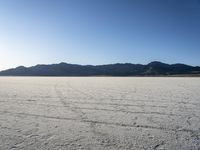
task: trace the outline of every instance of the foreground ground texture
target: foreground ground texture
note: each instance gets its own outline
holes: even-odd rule
[[[68,77],[64,78],[48,77],[0,77],[0,150],[7,150],[77,150],[81,149],[88,150],[136,150],[154,150],[158,149],[177,150],[200,150],[200,78],[137,78],[132,77],[128,78],[96,77]]]

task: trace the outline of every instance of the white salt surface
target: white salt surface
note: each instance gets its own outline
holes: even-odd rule
[[[160,150],[200,150],[200,78],[168,78],[120,77],[0,77],[0,150],[77,150],[81,149],[86,150]]]

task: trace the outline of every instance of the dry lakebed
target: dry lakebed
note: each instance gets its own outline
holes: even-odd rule
[[[178,77],[0,77],[0,150],[200,150],[200,78]]]

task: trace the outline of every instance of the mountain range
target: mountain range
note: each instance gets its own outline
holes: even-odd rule
[[[73,64],[63,63],[47,65],[38,65],[30,67],[19,66],[19,67],[6,70],[2,71],[0,71],[0,76],[177,76],[196,76],[200,75],[200,67],[196,65],[196,67],[183,64],[168,64],[156,61],[155,61],[145,65],[140,64],[122,63],[111,64],[103,65],[83,65]]]

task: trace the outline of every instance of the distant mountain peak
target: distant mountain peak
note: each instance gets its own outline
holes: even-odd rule
[[[16,69],[26,69],[26,67],[24,66],[20,66],[16,67]]]
[[[168,65],[168,64],[158,61],[153,61],[148,64],[146,65]]]
[[[64,65],[69,64],[65,62],[60,62],[59,64]]]

